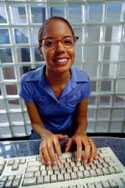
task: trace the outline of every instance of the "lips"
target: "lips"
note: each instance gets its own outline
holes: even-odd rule
[[[66,57],[62,58],[58,58],[54,59],[54,63],[62,65],[64,65],[68,63],[69,58],[64,58]]]

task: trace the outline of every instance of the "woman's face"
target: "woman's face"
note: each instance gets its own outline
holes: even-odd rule
[[[60,20],[51,20],[49,22],[44,30],[43,36],[42,47],[41,46],[42,53],[46,62],[46,67],[48,72],[49,71],[56,73],[63,73],[69,71],[69,70],[71,66],[74,62],[75,55],[74,44],[75,43],[74,40],[71,30],[67,24],[64,21]]]

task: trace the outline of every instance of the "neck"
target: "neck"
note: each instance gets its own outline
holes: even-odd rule
[[[62,73],[58,73],[52,72],[48,70],[45,71],[46,78],[49,82],[50,84],[55,85],[59,85],[67,83],[69,80],[71,75],[70,71],[69,71]]]

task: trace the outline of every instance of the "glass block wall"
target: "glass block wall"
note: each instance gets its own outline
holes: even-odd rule
[[[76,66],[87,71],[90,77],[92,85],[92,93],[89,102],[88,125],[88,132],[99,132],[112,133],[119,132],[117,133],[125,132],[125,2],[120,0],[85,0],[81,1],[69,0],[43,0],[1,0],[0,3],[0,138],[11,137],[16,137],[28,135],[30,132],[31,125],[27,114],[25,105],[18,95],[19,89],[19,81],[22,74],[33,68],[35,68],[44,62],[38,51],[37,34],[40,26],[44,21],[45,19],[55,15],[58,16],[62,16],[66,18],[71,22],[74,29],[79,38],[76,47]]]

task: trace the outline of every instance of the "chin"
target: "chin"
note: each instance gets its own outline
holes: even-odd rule
[[[56,67],[54,70],[54,72],[58,73],[56,72],[60,73],[63,73],[69,71],[71,67],[71,64],[70,66],[69,65],[67,66]]]

